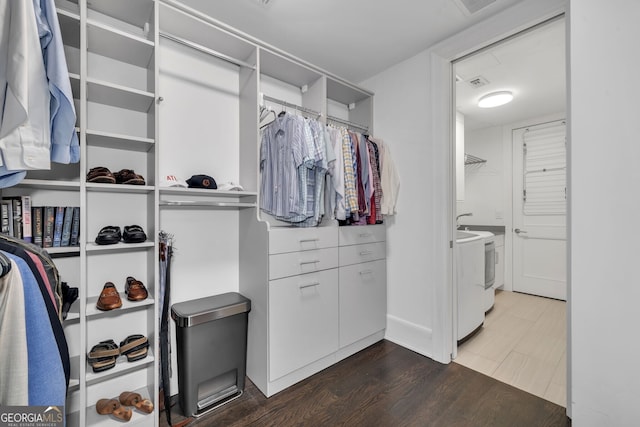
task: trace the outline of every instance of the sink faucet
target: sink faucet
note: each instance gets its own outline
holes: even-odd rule
[[[456,228],[459,228],[460,226],[458,222],[459,218],[465,216],[472,216],[474,215],[470,212],[466,213],[463,213],[456,216]]]

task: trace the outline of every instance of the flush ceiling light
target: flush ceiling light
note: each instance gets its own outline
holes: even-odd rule
[[[512,92],[508,91],[499,91],[497,92],[493,92],[483,96],[479,100],[477,105],[481,108],[490,108],[500,106],[508,103],[512,101],[513,97]]]

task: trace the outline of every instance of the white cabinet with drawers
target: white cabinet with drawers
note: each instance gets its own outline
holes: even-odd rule
[[[386,266],[385,225],[340,227],[333,225],[306,229],[272,227],[265,230],[259,223],[242,230],[241,239],[251,239],[252,244],[241,272],[247,273],[242,282],[249,285],[241,287],[241,293],[252,300],[252,310],[249,315],[247,374],[254,384],[268,397],[367,347],[383,338],[386,324]]]
[[[386,276],[385,225],[374,225],[363,227],[340,227],[339,232],[339,278],[340,290],[339,295],[340,317],[339,328],[340,340],[340,347],[344,348],[383,331],[386,326]]]
[[[269,379],[273,381],[335,352],[338,348],[338,273],[336,267],[332,269],[275,280],[269,283]]]

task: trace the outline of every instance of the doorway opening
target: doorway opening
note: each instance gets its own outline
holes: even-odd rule
[[[567,339],[565,306],[566,292],[566,212],[561,208],[566,207],[564,121],[566,115],[565,16],[558,16],[453,62],[456,126],[456,210],[456,227],[465,231],[490,233],[495,246],[495,271],[492,285],[486,286],[482,300],[472,309],[486,311],[474,334],[454,345],[454,361],[566,407],[566,363]],[[458,326],[470,307],[461,273],[466,263],[457,249],[454,253],[454,325]],[[493,108],[478,108],[479,99],[493,92],[509,93],[514,97],[510,103]],[[463,312],[457,303],[466,300]],[[457,245],[466,244],[462,238]]]

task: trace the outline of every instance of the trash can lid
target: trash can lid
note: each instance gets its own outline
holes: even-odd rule
[[[173,304],[171,310],[171,315],[173,319],[179,327],[188,327],[242,313],[249,312],[251,308],[251,301],[247,298],[240,294],[235,292],[230,292],[209,297]]]

